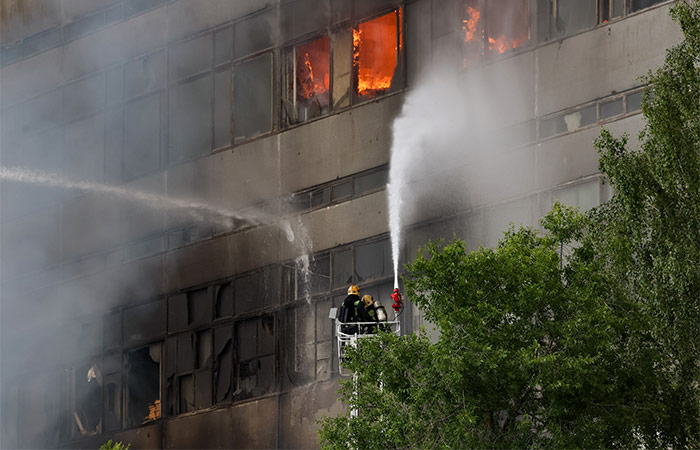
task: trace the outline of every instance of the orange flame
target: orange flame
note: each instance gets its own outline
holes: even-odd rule
[[[501,54],[508,50],[517,48],[528,40],[528,25],[527,0],[520,0],[514,3],[506,5],[493,4],[493,11],[489,8],[487,16],[487,23],[484,27],[490,36],[487,37],[489,51],[496,51]],[[480,29],[479,24],[481,17],[481,13],[479,9],[471,6],[466,6],[466,18],[462,20],[463,23],[462,28],[465,34],[464,41],[468,43],[475,41],[479,38],[477,34]],[[517,19],[513,22],[503,20],[503,11],[499,11],[498,7],[502,8],[507,7],[513,14],[511,15]],[[492,37],[500,32],[499,37]]]
[[[145,418],[144,416],[144,421],[151,420],[155,420],[159,418],[160,418],[161,410],[161,404],[160,400],[155,400],[154,404],[148,405],[149,413]]]
[[[356,85],[357,94],[372,98],[388,90],[391,86],[398,61],[398,53],[402,47],[403,32],[401,22],[402,15],[400,9],[379,17],[359,24],[357,28],[353,28],[353,63],[357,76]]]
[[[465,33],[465,42],[469,42],[474,40],[477,29],[477,24],[480,18],[480,12],[478,9],[468,6],[466,10],[468,19],[462,19],[463,24],[462,28]]]
[[[301,99],[311,99],[327,92],[329,87],[330,63],[330,51],[329,38],[326,36],[301,46],[297,47],[297,83],[299,90],[298,94]]]

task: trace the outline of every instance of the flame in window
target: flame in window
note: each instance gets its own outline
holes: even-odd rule
[[[353,63],[356,76],[356,90],[359,95],[372,98],[387,91],[391,86],[398,63],[398,54],[402,46],[402,19],[401,10],[399,9],[390,13],[359,24],[353,31]]]
[[[509,2],[488,2],[485,17],[477,6],[466,5],[465,16],[462,20],[462,28],[464,32],[464,41],[468,43],[477,41],[481,39],[478,32],[483,29],[482,35],[486,37],[489,51],[495,51],[501,54],[509,50],[517,48],[529,40],[529,13],[528,0],[518,0]]]
[[[297,65],[296,63],[297,93],[299,99],[311,99],[327,93],[329,89],[330,65],[330,49],[329,38],[325,36],[309,43],[297,47],[296,51]]]
[[[145,418],[144,416],[144,421],[155,420],[159,418],[160,418],[161,410],[161,404],[160,400],[155,400],[153,404],[148,405],[149,413]]]
[[[474,40],[477,31],[477,27],[480,17],[480,11],[476,8],[467,5],[466,12],[466,17],[468,18],[462,20],[463,24],[462,28],[465,33],[465,42],[470,42]]]

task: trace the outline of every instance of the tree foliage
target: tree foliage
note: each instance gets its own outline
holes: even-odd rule
[[[633,390],[618,389],[622,385],[634,386],[636,380],[625,378],[624,362],[614,345],[625,324],[599,294],[596,274],[581,271],[571,264],[562,264],[560,249],[581,236],[582,215],[559,206],[543,221],[549,232],[543,236],[528,228],[509,231],[496,249],[483,248],[468,254],[464,242],[457,240],[448,245],[428,244],[426,256],[421,255],[408,267],[407,294],[441,330],[438,340],[432,344],[425,335],[399,337],[389,334],[362,341],[358,348],[350,350],[347,365],[358,377],[343,381],[342,395],[351,408],[360,410],[359,417],[343,416],[325,421],[320,435],[326,448],[420,448],[570,446],[586,447],[614,443],[608,437],[621,426],[627,413],[622,408]],[[581,247],[572,250],[575,256],[584,251]]]

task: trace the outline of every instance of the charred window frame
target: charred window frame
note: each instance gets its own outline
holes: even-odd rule
[[[386,94],[401,90],[404,86],[404,53],[403,49],[404,31],[404,11],[402,6],[387,12],[356,22],[352,29],[352,98],[354,103],[370,100]]]
[[[127,427],[138,426],[144,423],[156,420],[162,417],[161,409],[162,349],[161,342],[156,342],[145,346],[127,351],[124,360],[124,369],[126,386],[125,393],[125,421]]]
[[[103,401],[103,386],[102,363],[96,359],[73,367],[70,371],[72,399],[71,409],[72,437],[79,437],[98,434],[102,431],[103,417],[102,405]]]
[[[277,320],[274,314],[267,314],[237,321],[234,325],[235,340],[236,380],[235,400],[240,400],[259,396],[276,391],[279,369],[276,357],[277,353]]]
[[[289,47],[284,51],[283,74],[284,83],[283,108],[283,119],[286,126],[302,122],[328,114],[330,109],[332,87],[331,82],[331,50],[330,37],[326,34],[300,44]]]

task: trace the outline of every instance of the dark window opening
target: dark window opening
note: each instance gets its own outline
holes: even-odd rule
[[[217,404],[230,401],[232,400],[233,392],[233,349],[232,328],[229,326],[216,328],[214,331],[214,386],[215,396],[214,400]]]
[[[209,323],[211,320],[212,305],[210,291],[208,288],[204,288],[198,290],[187,292],[188,326],[197,326]]]
[[[233,283],[227,283],[217,287],[216,294],[216,318],[232,317],[233,313],[233,307],[234,303],[233,298],[234,290]]]
[[[285,98],[285,110],[288,123],[298,123],[328,113],[330,104],[330,40],[327,35],[311,42],[297,46],[293,50],[287,69],[287,94]]]
[[[102,384],[103,382],[101,370],[97,364],[86,364],[75,368],[73,373],[74,393],[75,391],[74,404],[74,409],[72,415],[74,426],[74,435],[91,435],[99,432],[102,421]]]
[[[129,426],[138,425],[145,422],[155,420],[161,417],[160,396],[160,379],[161,345],[157,343],[127,353],[127,421]]]
[[[236,330],[238,365],[238,398],[243,399],[263,395],[270,392],[274,389],[276,376],[275,357],[275,325],[273,315],[253,318],[240,322],[236,325]]]
[[[353,29],[353,68],[355,77],[354,81],[355,93],[362,99],[374,98],[399,87],[400,55],[402,48],[402,10],[398,9],[390,13],[361,23]]]

